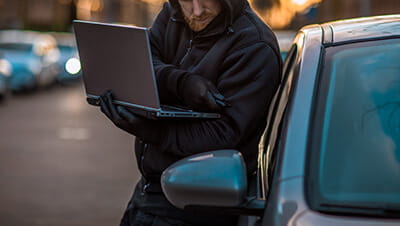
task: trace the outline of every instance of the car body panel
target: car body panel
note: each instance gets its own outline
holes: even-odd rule
[[[289,107],[288,120],[288,126],[286,131],[284,152],[283,165],[282,170],[279,176],[279,180],[285,180],[285,179],[304,175],[305,161],[304,151],[306,150],[307,142],[307,130],[309,123],[309,117],[312,105],[312,100],[314,89],[314,83],[317,73],[320,54],[321,38],[322,31],[320,27],[309,27],[309,29],[299,32],[295,40],[298,45],[298,51],[302,54],[297,60],[299,65],[299,74],[302,75],[295,79],[297,84],[292,84],[298,87],[293,90],[292,101],[293,105]],[[309,48],[309,46],[313,46],[315,48]]]
[[[381,218],[365,217],[345,216],[347,215],[339,216],[335,216],[321,213],[313,211],[307,210],[302,213],[301,215],[296,218],[293,224],[288,224],[291,225],[303,226],[310,225],[336,226],[340,225],[347,226],[388,226],[398,226],[400,222],[398,219],[389,219]]]
[[[296,177],[284,180],[280,180],[275,183],[272,188],[270,198],[267,203],[267,207],[261,225],[267,225],[280,226],[293,225],[293,223],[302,213],[308,209],[304,200],[300,199],[303,197],[303,191],[302,187],[303,183],[303,177],[301,176]]]
[[[304,197],[304,177],[302,176],[297,177],[279,181],[274,191],[271,195],[272,198],[268,201],[266,212],[261,225],[266,226],[272,225],[277,226],[339,226],[343,225],[348,226],[375,226],[379,225],[384,226],[391,226],[400,225],[400,219],[390,219],[361,216],[355,216],[331,214],[326,214],[311,210],[310,210]]]
[[[24,52],[20,52],[8,50],[2,50],[6,59],[11,63],[12,67],[12,73],[10,77],[10,85],[12,90],[17,91],[27,89],[31,89],[36,86],[38,77],[34,73],[39,73],[41,69],[41,65],[39,60],[31,56],[31,54]]]

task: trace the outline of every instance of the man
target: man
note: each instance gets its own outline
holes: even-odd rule
[[[150,39],[152,47],[153,63],[157,79],[160,98],[162,103],[172,105],[186,105],[196,110],[209,111],[218,111],[221,115],[221,119],[195,120],[149,120],[133,114],[123,107],[112,105],[112,95],[109,91],[101,97],[101,111],[120,128],[136,136],[135,153],[142,178],[137,185],[135,191],[122,220],[120,225],[220,225],[235,225],[237,218],[233,216],[222,216],[217,214],[193,213],[175,208],[165,198],[160,187],[160,176],[163,170],[178,160],[196,153],[229,148],[239,150],[245,158],[249,175],[255,171],[257,165],[258,143],[266,123],[268,108],[280,81],[281,67],[280,53],[275,37],[269,28],[254,14],[246,0],[169,0],[158,15],[150,31]]]

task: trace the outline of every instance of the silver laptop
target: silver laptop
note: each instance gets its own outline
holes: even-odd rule
[[[99,105],[99,96],[107,90],[111,90],[115,98],[114,103],[128,107],[130,111],[148,118],[220,118],[220,113],[197,112],[172,106],[161,106],[159,99],[155,76],[153,69],[152,58],[147,28],[75,20],[73,23],[76,40],[83,72],[83,77],[88,103],[94,105]]]

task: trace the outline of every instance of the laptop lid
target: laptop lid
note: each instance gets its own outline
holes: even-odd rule
[[[75,20],[73,24],[80,58],[82,66],[83,76],[86,92],[88,97],[97,97],[104,93],[106,90],[111,89],[116,99],[121,103],[126,102],[132,105],[143,106],[150,109],[160,109],[158,94],[154,75],[149,41],[146,28],[128,26]]]
[[[220,113],[198,112],[190,110],[173,107],[175,110],[167,109],[162,109],[159,102],[158,93],[152,62],[152,58],[147,28],[102,23],[85,21],[74,20],[74,30],[81,62],[86,93],[90,104],[99,105],[99,96],[109,89],[113,92],[115,98],[114,103],[128,106],[130,110],[135,113],[151,119],[162,118],[220,118]]]

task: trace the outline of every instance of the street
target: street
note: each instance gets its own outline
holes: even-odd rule
[[[14,95],[0,106],[0,225],[9,226],[33,225],[80,226],[103,226],[118,225],[121,217],[132,192],[134,185],[138,179],[138,172],[133,152],[133,137],[117,129],[97,108],[86,104],[83,86],[79,84],[72,86],[57,86],[47,90],[41,90],[32,94]]]

